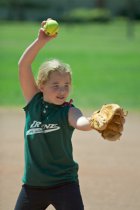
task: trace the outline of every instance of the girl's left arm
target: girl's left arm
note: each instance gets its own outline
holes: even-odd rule
[[[90,118],[84,116],[80,110],[74,107],[71,107],[69,110],[68,118],[69,122],[70,125],[75,128],[79,130],[85,131],[89,131],[93,129],[91,128],[90,123]]]

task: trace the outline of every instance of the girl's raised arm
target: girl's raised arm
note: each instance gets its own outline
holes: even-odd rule
[[[57,36],[52,36],[50,37],[45,34],[43,29],[42,27],[39,31],[39,33],[37,39],[25,50],[18,63],[19,71],[19,78],[22,90],[24,96],[26,101],[29,102],[36,93],[40,91],[37,85],[32,72],[32,68],[31,66],[39,51],[44,47],[47,42],[56,37]],[[46,21],[42,21],[42,26],[44,25]]]

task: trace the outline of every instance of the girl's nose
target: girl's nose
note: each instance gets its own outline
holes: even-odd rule
[[[64,87],[60,87],[59,90],[60,92],[64,92],[65,90],[65,88]]]

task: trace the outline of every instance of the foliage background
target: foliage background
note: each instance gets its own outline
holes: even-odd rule
[[[68,25],[60,22],[60,32],[58,38],[47,44],[47,45],[39,54],[33,65],[33,68],[35,76],[41,63],[48,58],[57,58],[71,65],[73,72],[73,86],[71,96],[73,98],[76,105],[81,107],[88,108],[98,107],[105,103],[109,103],[111,102],[118,103],[128,109],[140,110],[140,96],[139,92],[140,86],[140,25],[137,21],[134,26],[132,35],[128,34],[127,20],[116,20],[108,24],[104,23],[102,25],[98,23],[82,24],[74,24]],[[37,36],[40,23],[36,22],[4,22],[6,21],[0,23],[0,44],[1,48],[0,55],[0,106],[23,106],[24,102],[18,80],[18,68],[17,64],[21,55],[25,49]]]

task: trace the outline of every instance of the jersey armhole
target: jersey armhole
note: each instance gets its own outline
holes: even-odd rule
[[[67,114],[67,123],[69,127],[69,129],[73,130],[74,132],[75,128],[74,127],[70,125],[69,120],[69,111],[71,107],[75,107],[72,103],[71,106],[68,107]]]
[[[42,96],[42,92],[39,92],[35,94],[32,98],[23,108],[24,111],[28,110],[28,108],[32,105],[34,101],[41,98]]]

